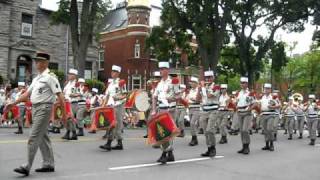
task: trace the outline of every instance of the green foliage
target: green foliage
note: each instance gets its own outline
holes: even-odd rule
[[[240,88],[240,75],[236,75],[232,77],[227,76],[222,74],[223,75],[218,75],[217,80],[216,78],[216,83],[221,84],[228,84],[228,92],[231,93],[233,91],[239,90]]]
[[[320,85],[320,52],[318,51],[311,51],[301,56],[290,59],[286,66],[286,67],[283,68],[283,72],[284,78],[288,79],[289,85],[294,91],[306,93],[314,93],[315,91],[319,91]]]
[[[104,89],[105,91],[105,86],[103,82],[96,79],[87,79],[86,82],[89,86],[91,88],[97,88],[99,91],[99,93],[103,93]]]
[[[270,56],[272,60],[272,67],[271,67],[275,72],[279,72],[283,66],[285,66],[288,61],[287,56],[286,58],[285,48],[285,44],[283,42],[279,42],[274,44],[273,45],[271,48]]]
[[[64,71],[58,70],[51,70],[49,71],[53,73],[58,77],[56,78],[60,81],[58,82],[63,82],[64,81],[64,77],[65,77]]]
[[[70,1],[68,0],[60,0],[59,5],[59,7],[57,11],[53,13],[52,12],[51,19],[51,24],[53,25],[60,24],[60,23],[69,25],[70,23]]]

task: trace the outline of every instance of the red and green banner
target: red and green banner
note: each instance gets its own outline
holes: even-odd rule
[[[172,118],[168,112],[162,112],[164,113],[160,113],[152,117],[151,119],[148,123],[148,143],[154,145],[160,145],[169,141],[179,134],[180,133],[178,128],[176,126]]]
[[[95,109],[95,110],[92,122],[94,123],[97,128],[102,129],[100,128],[107,129],[113,129],[115,127],[116,123],[116,121],[114,113],[114,109],[109,107],[102,107]]]
[[[16,120],[18,119],[20,114],[19,109],[19,107],[18,106],[14,106],[9,110],[5,109],[7,108],[4,109],[3,120]]]
[[[54,105],[53,112],[53,120],[61,120],[62,116],[62,108],[60,104],[59,103],[55,103]],[[65,104],[65,109],[67,118],[72,118],[75,122],[76,120],[73,116],[71,104],[70,102],[66,101]]]

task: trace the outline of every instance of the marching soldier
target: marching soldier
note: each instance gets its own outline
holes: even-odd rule
[[[214,157],[216,154],[216,150],[215,146],[216,146],[215,128],[218,111],[219,105],[219,98],[220,92],[218,86],[215,86],[214,79],[214,72],[212,71],[204,71],[205,81],[202,81],[201,84],[202,107],[202,110],[200,114],[200,124],[204,124],[201,126],[205,129],[206,144],[208,148],[206,152],[201,154],[201,156],[208,157]]]
[[[221,137],[219,144],[223,144],[227,143],[227,129],[228,119],[231,114],[230,112],[231,112],[229,108],[228,110],[228,106],[231,100],[227,92],[227,84],[221,84],[221,91],[222,93],[219,98],[219,111],[217,119],[218,119],[218,123],[220,131]]]
[[[274,151],[274,143],[273,143],[275,138],[274,133],[274,122],[277,114],[276,113],[276,108],[280,107],[279,106],[279,105],[273,98],[271,94],[271,91],[272,85],[268,83],[267,83],[265,84],[264,85],[264,94],[261,99],[260,101],[261,111],[261,115],[260,117],[263,124],[264,133],[266,145],[261,149],[263,150],[267,150]]]
[[[275,91],[272,93],[272,97],[276,104],[278,104],[277,108],[276,106],[275,108],[275,112],[274,127],[274,141],[277,141],[278,128],[280,120],[280,115],[282,106],[281,101],[279,98],[279,91]]]
[[[175,119],[177,125],[180,130],[180,135],[179,133],[178,137],[184,137],[185,135],[184,131],[185,127],[184,123],[184,119],[187,113],[187,107],[181,103],[178,102],[177,105]],[[181,96],[181,99],[186,99],[187,95],[186,90],[186,85],[182,84],[179,85],[180,93],[179,91],[179,96]]]
[[[285,112],[285,115],[288,126],[288,130],[289,136],[288,140],[292,140],[294,124],[295,116],[295,112],[293,110],[294,102],[293,102],[294,100],[292,96],[290,98],[289,96],[289,101],[287,106],[284,112]]]
[[[58,81],[54,74],[50,73],[48,68],[50,57],[50,55],[43,53],[37,53],[37,55],[34,59],[36,63],[36,67],[39,73],[37,77],[34,78],[32,83],[26,92],[19,97],[14,103],[8,104],[8,110],[14,105],[27,101],[30,98],[32,105],[32,110],[33,124],[30,136],[28,142],[28,161],[26,165],[22,165],[22,166],[13,170],[16,172],[28,176],[31,168],[38,148],[40,148],[41,153],[43,158],[43,164],[41,168],[34,170],[37,172],[54,172],[54,158],[50,138],[49,140],[47,129],[49,122],[52,107],[57,95],[59,103],[63,105],[62,112],[62,119],[66,119],[66,115],[64,105],[64,98]]]
[[[169,63],[167,62],[159,62],[159,66],[161,75],[161,79],[159,83],[158,83],[156,87],[153,95],[152,106],[152,111],[151,115],[155,115],[158,112],[168,112],[173,118],[175,114],[176,100],[174,96],[174,91],[171,78],[169,76]],[[160,146],[162,150],[162,154],[158,160],[156,161],[162,163],[164,163],[163,164],[167,162],[175,161],[175,159],[173,153],[173,140],[170,140]]]
[[[69,69],[68,80],[68,81],[63,90],[63,92],[65,95],[66,100],[67,100],[71,103],[72,113],[72,118],[70,118],[67,120],[66,127],[66,133],[62,138],[62,139],[69,140],[76,140],[78,139],[76,131],[76,125],[73,118],[77,116],[76,115],[78,108],[78,104],[79,90],[76,86],[77,82],[77,78],[78,72],[76,69]],[[70,132],[72,132],[72,136],[70,138]]]
[[[236,107],[234,107],[234,110],[232,114],[231,120],[232,126],[231,124],[231,129],[229,133],[231,135],[238,135],[239,129],[239,123],[237,114],[236,109]],[[232,93],[231,102],[234,104],[236,104],[236,98],[238,95],[237,91],[233,91]]]
[[[26,103],[22,102],[18,104],[19,110],[19,117],[17,121],[18,125],[18,131],[15,132],[15,134],[23,134],[23,124],[25,113],[25,104]],[[25,86],[25,82],[18,82],[18,92],[16,96],[16,100],[17,99],[26,91]]]
[[[237,97],[237,114],[240,128],[241,140],[243,145],[242,149],[238,151],[238,153],[247,154],[251,153],[250,152],[250,147],[249,149],[250,141],[249,129],[252,121],[253,116],[251,112],[255,104],[254,98],[251,94],[248,88],[248,78],[246,77],[241,77],[240,81],[241,85],[241,89]]]
[[[91,95],[89,91],[89,85],[87,84],[82,84],[84,85],[80,85],[80,95],[78,103],[78,107],[76,115],[77,123],[79,131],[78,132],[77,136],[84,136],[84,123],[83,121],[84,119],[87,115],[87,108],[86,104],[87,100],[91,98]],[[78,80],[81,80],[81,83],[84,81],[80,79]]]
[[[306,105],[305,110],[307,115],[308,127],[310,139],[310,141],[309,145],[315,145],[316,135],[317,128],[318,122],[318,113],[320,108],[316,103],[316,98],[314,94],[310,94],[308,97],[309,99],[307,106]]]
[[[295,113],[296,120],[295,121],[297,125],[299,132],[299,139],[302,139],[303,137],[304,121],[305,119],[304,106],[302,102],[302,98],[298,98],[294,105],[292,109]]]
[[[119,76],[121,72],[121,67],[119,66],[113,65],[111,74],[112,80],[109,84],[107,90],[106,88],[104,103],[103,101],[102,106],[109,106],[114,108],[116,121],[117,121],[116,126],[112,131],[108,130],[107,131],[106,136],[107,134],[107,143],[103,145],[100,146],[100,148],[109,151],[112,149],[115,150],[123,150],[122,136],[123,120],[123,116],[125,111],[124,109],[124,105],[126,97],[126,91],[125,87],[120,87],[119,82],[121,81],[120,80]],[[112,147],[111,148],[112,141],[117,138],[117,145]]]
[[[191,134],[192,138],[190,144],[189,142],[189,146],[194,146],[198,145],[197,134],[197,125],[200,118],[200,96],[199,85],[198,87],[199,79],[196,77],[191,77],[190,82],[191,88],[186,98],[188,100],[189,108],[190,123],[191,129]]]

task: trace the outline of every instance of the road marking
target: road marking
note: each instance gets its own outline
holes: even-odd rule
[[[131,169],[138,168],[149,167],[161,165],[161,163],[151,163],[147,164],[143,164],[133,165],[126,166],[114,167],[108,169],[112,171],[120,170]],[[167,164],[174,164],[183,163],[199,161],[209,160],[213,158],[206,157],[204,158],[194,158],[192,159],[180,160],[172,162],[168,162]],[[225,157],[223,156],[216,156],[212,159],[219,159]]]

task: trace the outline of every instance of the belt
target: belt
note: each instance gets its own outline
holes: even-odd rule
[[[79,101],[75,101],[71,102],[71,104],[79,103],[77,102]]]
[[[42,102],[38,103],[32,103],[32,106],[36,106],[45,105],[53,105],[53,103],[51,102]]]
[[[168,107],[159,107],[159,109],[166,109],[175,108],[177,106],[170,106],[172,107],[166,106]]]
[[[84,100],[79,100],[78,103],[85,102],[87,101]]]

